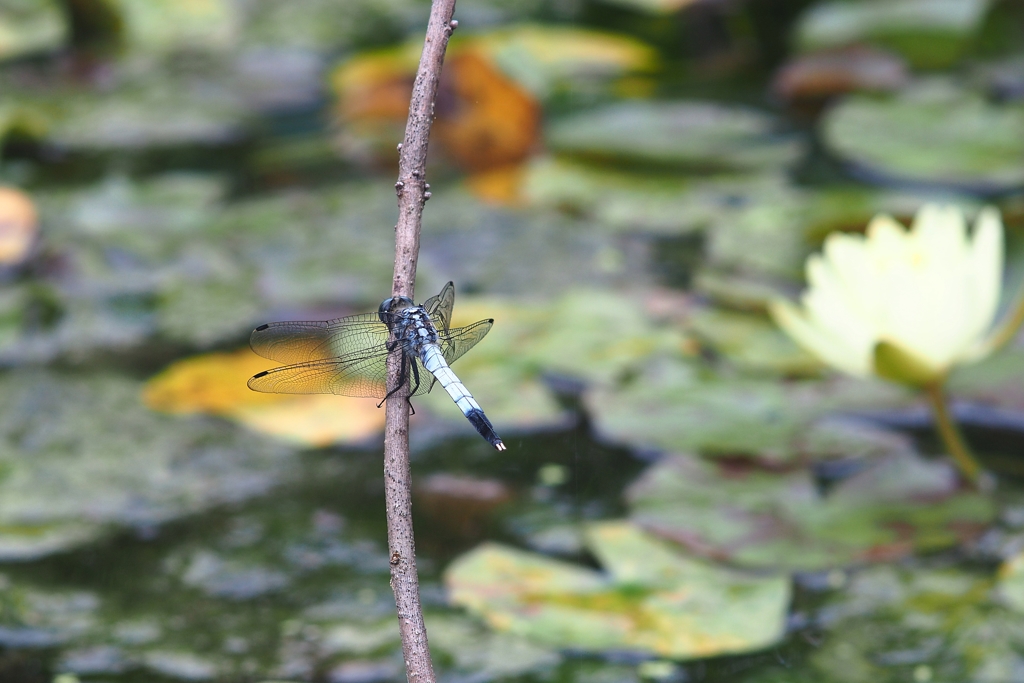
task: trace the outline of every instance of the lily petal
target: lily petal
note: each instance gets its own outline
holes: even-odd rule
[[[866,377],[872,373],[871,357],[848,346],[843,339],[836,336],[809,321],[802,311],[790,302],[782,299],[769,302],[768,310],[775,323],[800,345],[830,365],[855,376]]]

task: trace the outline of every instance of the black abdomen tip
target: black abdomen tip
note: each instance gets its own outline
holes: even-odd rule
[[[482,410],[478,409],[472,409],[465,415],[480,435],[499,451],[503,451],[507,449],[498,435]]]

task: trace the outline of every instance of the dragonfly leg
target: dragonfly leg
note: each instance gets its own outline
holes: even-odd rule
[[[413,379],[413,385],[407,397],[407,401],[412,415],[415,415],[415,411],[410,399],[420,387],[420,377],[418,367],[415,360],[410,360],[409,363],[411,367]]]
[[[402,363],[399,376],[398,381],[395,387],[388,391],[384,398],[377,404],[378,409],[394,394],[406,384],[407,378],[407,367],[409,360],[405,351],[403,349],[402,354]]]
[[[420,377],[417,365],[414,360],[410,362],[412,371],[413,381],[413,385],[409,393],[410,397],[416,393],[420,386]]]

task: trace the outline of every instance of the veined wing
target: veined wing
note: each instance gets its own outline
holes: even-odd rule
[[[422,305],[430,317],[435,327],[442,336],[447,336],[449,332],[451,318],[454,302],[455,291],[453,282],[449,281],[442,289],[440,293],[426,300]]]
[[[259,326],[251,333],[250,342],[251,349],[261,356],[283,363],[292,364],[331,359],[348,356],[361,357],[367,354],[369,349],[380,347],[382,351],[389,334],[387,327],[375,313],[366,313],[325,321],[276,322]]]
[[[385,392],[387,350],[382,344],[357,354],[294,364],[265,371],[253,376],[248,382],[249,388],[258,392],[301,394],[334,394],[359,397],[384,398]]]
[[[383,344],[363,352],[335,358],[299,363],[272,369],[257,374],[248,381],[249,388],[255,391],[270,393],[309,394],[329,394],[382,399],[386,394],[386,368],[387,350]],[[434,379],[432,374],[424,368],[420,359],[409,356],[409,360],[415,364],[421,382],[414,395],[426,394],[433,385]],[[414,376],[410,368],[410,383]]]
[[[439,346],[446,361],[450,365],[472,348],[489,332],[493,324],[493,319],[485,319],[464,327],[452,329],[447,335],[439,334]]]

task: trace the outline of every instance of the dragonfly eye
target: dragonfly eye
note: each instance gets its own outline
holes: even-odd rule
[[[413,302],[407,297],[402,296],[400,297],[392,297],[384,300],[379,307],[378,311],[378,315],[382,322],[388,323],[387,316],[395,311],[413,307]]]

